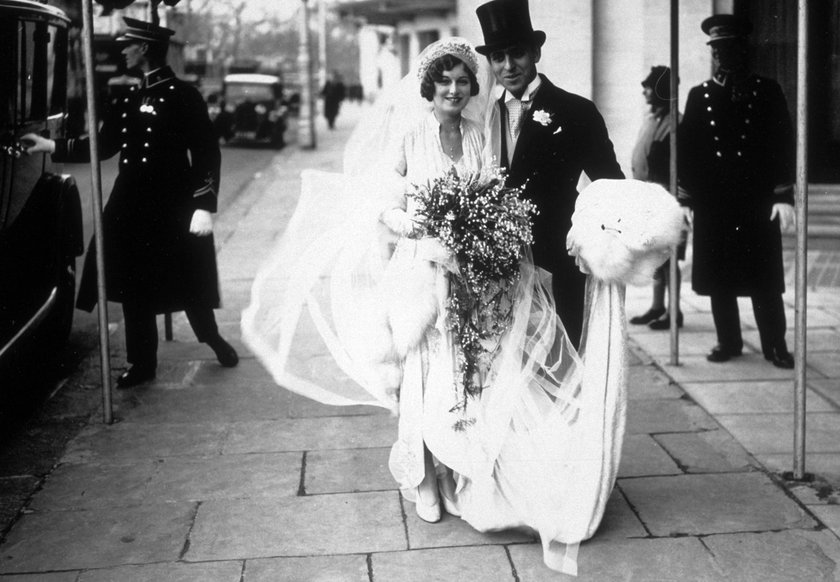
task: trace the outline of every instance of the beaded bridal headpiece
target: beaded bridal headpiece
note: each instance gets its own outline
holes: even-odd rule
[[[461,60],[474,75],[478,75],[478,57],[471,43],[465,39],[460,37],[451,37],[431,43],[419,56],[417,78],[422,81],[432,62],[445,55],[451,55]]]

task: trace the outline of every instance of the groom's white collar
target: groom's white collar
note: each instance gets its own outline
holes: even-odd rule
[[[537,90],[540,86],[542,82],[541,76],[538,74],[529,84],[526,88],[520,100],[524,103],[530,102],[533,98]],[[497,95],[497,99],[501,99],[505,104],[515,98],[512,94],[505,89],[500,83],[497,87],[498,94]]]

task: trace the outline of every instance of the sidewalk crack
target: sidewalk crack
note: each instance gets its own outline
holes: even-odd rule
[[[645,531],[648,537],[654,537],[652,533],[649,529],[643,520],[639,512],[636,507],[632,504],[630,500],[623,490],[618,482],[615,485],[615,489],[617,489],[621,494],[630,510],[631,510]]]
[[[306,496],[305,483],[305,479],[307,463],[307,451],[303,451],[301,462],[300,480],[297,495],[301,497]]]
[[[503,545],[504,550],[509,562],[511,569],[511,573],[513,577],[514,582],[521,582],[513,560],[511,555],[510,550],[508,545]]]
[[[198,512],[203,502],[202,501],[198,501],[190,518],[190,522],[184,544],[179,554],[178,560],[184,560],[191,546],[191,537],[196,521]]]

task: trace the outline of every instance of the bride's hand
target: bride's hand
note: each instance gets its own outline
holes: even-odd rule
[[[421,259],[440,264],[447,268],[454,260],[454,257],[451,251],[446,248],[437,237],[423,237],[417,241],[417,257]]]
[[[408,215],[405,210],[398,208],[393,208],[382,213],[381,220],[385,225],[398,235],[411,238],[415,238],[421,234],[422,230],[419,224]]]

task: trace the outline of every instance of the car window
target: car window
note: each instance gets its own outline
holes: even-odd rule
[[[16,66],[11,58],[0,58],[0,128],[10,127],[14,119],[15,89],[17,85],[16,80]],[[17,33],[18,21],[10,20],[0,20],[0,55],[13,55]]]
[[[228,84],[225,90],[225,96],[228,103],[238,103],[246,101],[251,101],[253,102],[274,100],[274,95],[272,85],[260,84]]]
[[[66,71],[56,71],[57,54],[56,50],[66,50],[66,36],[55,27],[43,22],[25,21],[10,22],[6,21],[0,31],[0,52],[4,57],[0,66],[0,120],[5,125],[45,119],[50,113],[61,112],[66,84]]]
[[[66,103],[67,91],[67,67],[56,66],[60,63],[67,62],[66,56],[68,48],[68,36],[66,30],[55,26],[48,26],[49,35],[46,50],[48,60],[47,75],[47,88],[48,106],[47,110],[49,114],[56,114],[64,112]]]

